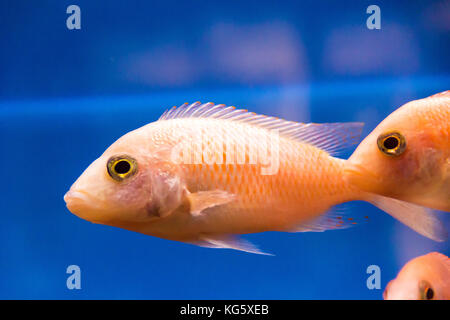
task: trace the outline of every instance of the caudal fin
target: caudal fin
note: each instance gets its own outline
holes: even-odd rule
[[[436,241],[443,241],[447,240],[447,232],[441,221],[437,217],[434,211],[421,206],[390,198],[377,195],[371,195],[371,198],[367,200],[380,209],[386,212],[401,222],[422,235]]]

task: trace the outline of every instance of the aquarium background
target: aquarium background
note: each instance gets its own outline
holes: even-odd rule
[[[351,215],[359,217],[369,216],[369,221],[350,229],[317,233],[288,233],[270,232],[244,236],[264,250],[276,254],[272,257],[229,250],[207,249],[95,224],[77,218],[66,209],[63,196],[73,182],[91,162],[124,133],[157,119],[165,109],[185,102],[210,101],[243,107],[255,112],[306,122],[364,121],[366,135],[387,115],[404,103],[450,89],[450,1],[181,1],[18,1],[0,2],[0,163],[2,182],[0,186],[0,299],[381,299],[383,289],[409,259],[436,250],[450,255],[448,242],[436,243],[417,234],[369,204],[360,202],[350,204]],[[81,30],[68,30],[66,9],[71,3],[81,7]],[[381,30],[368,30],[366,9],[371,3],[381,7]],[[81,267],[81,290],[68,290],[66,268],[74,264]],[[368,265],[378,265],[381,270],[381,289],[369,290],[366,285]]]

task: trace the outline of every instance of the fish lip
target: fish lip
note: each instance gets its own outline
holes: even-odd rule
[[[70,189],[64,196],[64,200],[68,209],[73,213],[78,212],[80,208],[89,208],[90,210],[94,210],[103,208],[105,202],[94,197],[87,192],[83,190],[77,189]]]
[[[64,196],[64,200],[67,206],[69,203],[75,200],[81,200],[82,202],[86,202],[90,200],[91,198],[87,192],[80,190],[74,190],[70,189]]]

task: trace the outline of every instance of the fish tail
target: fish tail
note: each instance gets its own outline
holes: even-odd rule
[[[368,194],[366,200],[375,206],[382,210],[420,234],[435,241],[445,241],[448,237],[446,229],[433,210],[407,202],[382,196],[373,194]]]

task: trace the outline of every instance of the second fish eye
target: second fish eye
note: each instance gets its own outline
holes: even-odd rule
[[[124,155],[112,157],[108,160],[107,167],[108,174],[116,181],[122,181],[134,175],[137,171],[137,164],[136,160],[131,157]]]
[[[427,288],[427,290],[425,292],[425,296],[426,300],[432,300],[434,296],[434,292],[432,288]]]
[[[391,132],[382,134],[378,137],[377,142],[379,150],[385,154],[391,156],[397,156],[401,154],[405,151],[406,147],[406,141],[403,135],[397,132]]]
[[[419,281],[420,299],[425,300],[431,300],[433,299],[435,294],[433,289],[428,281],[424,280]]]

